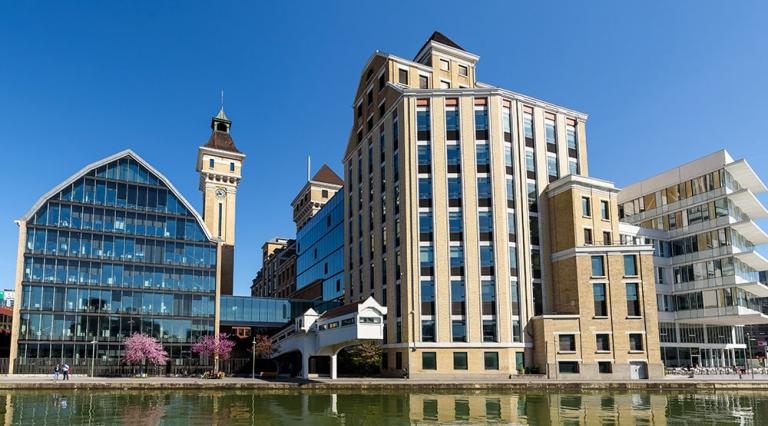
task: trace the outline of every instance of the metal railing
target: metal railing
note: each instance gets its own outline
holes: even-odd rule
[[[15,363],[14,374],[42,374],[53,375],[54,367],[65,362],[70,366],[70,374],[80,376],[90,376],[92,367],[95,377],[132,377],[143,373],[150,376],[183,377],[197,377],[208,371],[213,370],[213,359],[172,359],[164,365],[149,365],[145,367],[138,365],[128,365],[117,359],[93,359],[89,358],[67,359],[56,359],[46,358],[42,359],[18,358]],[[250,375],[253,360],[249,358],[234,358],[219,361],[219,370],[223,372],[228,376],[239,375]],[[9,358],[0,358],[0,373],[8,373]]]

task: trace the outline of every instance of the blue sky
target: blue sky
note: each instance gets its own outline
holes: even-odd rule
[[[13,287],[18,232],[13,220],[21,217],[39,196],[87,163],[131,147],[166,175],[198,209],[201,204],[194,167],[197,147],[207,141],[210,117],[217,111],[222,88],[235,142],[248,156],[239,192],[235,292],[244,295],[261,262],[260,246],[268,237],[294,234],[289,203],[305,181],[305,157],[310,154],[315,168],[325,161],[338,172],[352,117],[351,103],[359,73],[372,52],[377,49],[410,59],[432,31],[439,30],[479,56],[478,79],[588,113],[587,138],[591,174],[623,185],[724,147],[736,157],[746,157],[759,174],[768,181],[766,130],[768,111],[768,2],[663,1],[655,2],[446,2],[305,2],[53,2],[25,1],[0,4],[0,145],[5,158],[0,169],[7,194],[0,206],[0,288]]]

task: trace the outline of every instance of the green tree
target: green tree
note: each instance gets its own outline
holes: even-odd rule
[[[360,373],[368,375],[378,373],[380,369],[382,358],[382,348],[380,344],[374,341],[366,341],[349,349],[349,358],[352,364]]]

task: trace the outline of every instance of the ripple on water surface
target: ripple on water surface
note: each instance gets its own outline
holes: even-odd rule
[[[717,393],[707,394],[639,392],[635,393],[590,392],[586,393],[532,393],[483,391],[459,393],[387,392],[383,391],[343,392],[219,391],[107,391],[67,390],[63,391],[16,391],[0,393],[0,412],[5,424],[76,425],[122,424],[137,425],[208,425],[212,424],[229,425],[251,424],[268,425],[339,425],[456,424],[571,424],[575,425],[638,424],[695,424],[699,419],[711,424],[768,425],[768,393]]]

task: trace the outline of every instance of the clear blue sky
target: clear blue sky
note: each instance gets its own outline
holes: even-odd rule
[[[433,30],[439,30],[481,57],[478,67],[479,80],[589,113],[587,136],[591,174],[623,185],[724,147],[737,157],[747,157],[758,173],[768,181],[768,25],[768,3],[756,1],[562,2],[455,2],[457,13],[448,2],[305,2],[112,2],[23,1],[0,4],[0,144],[4,157],[1,170],[5,193],[0,208],[0,287],[13,286],[18,232],[13,220],[22,216],[38,197],[85,164],[130,147],[164,173],[198,208],[201,204],[194,167],[197,147],[207,141],[210,118],[218,108],[220,89],[224,89],[235,142],[248,155],[239,192],[236,259],[236,292],[244,295],[261,263],[260,246],[265,239],[294,233],[289,203],[305,181],[305,157],[311,154],[315,168],[325,161],[338,172],[352,117],[351,104],[359,73],[374,49],[411,58]]]

